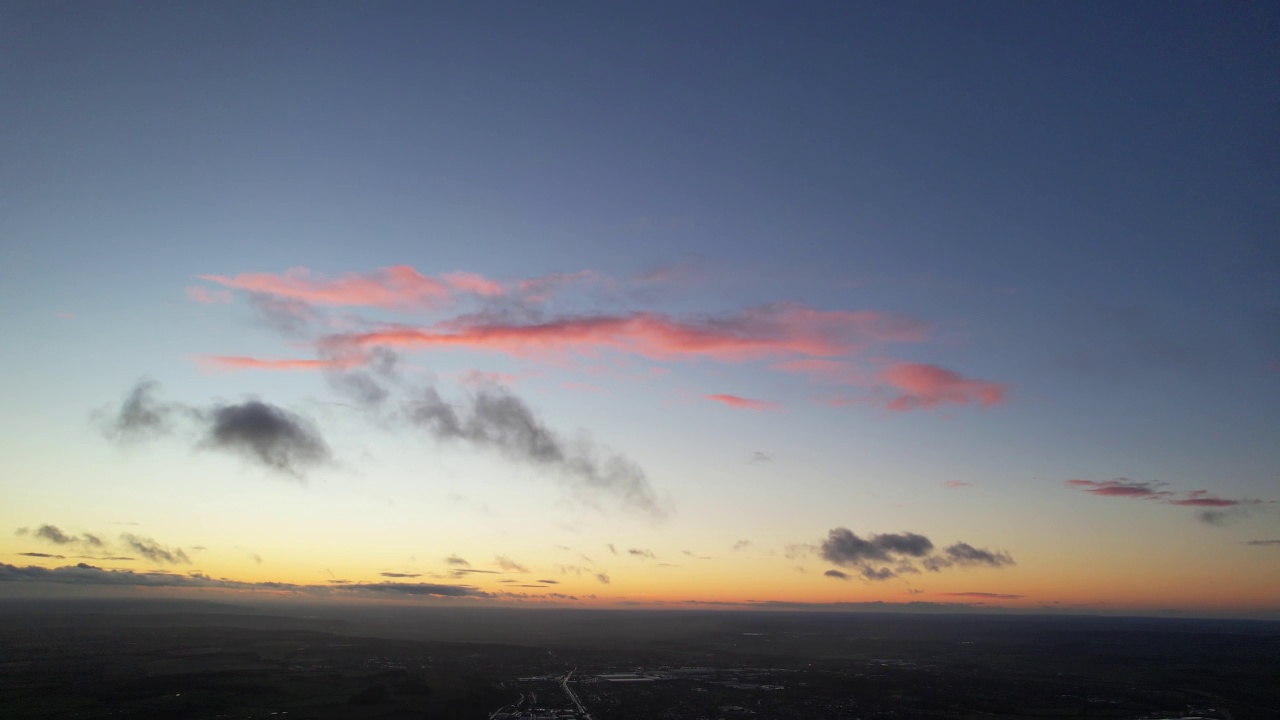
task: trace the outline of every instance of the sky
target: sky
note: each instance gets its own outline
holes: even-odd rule
[[[1280,10],[1266,3],[584,3],[14,3],[0,12],[0,234],[0,455],[0,596],[166,596],[520,606],[994,610],[1280,617],[1280,54]]]

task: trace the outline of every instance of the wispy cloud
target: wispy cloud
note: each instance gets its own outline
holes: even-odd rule
[[[948,596],[984,599],[1002,599],[1006,600],[1019,599],[1025,597],[1025,595],[984,592],[978,592],[970,591],[968,592],[954,592],[940,593],[940,595]]]
[[[928,409],[950,404],[964,405],[969,404],[988,406],[1004,402],[1008,388],[1006,384],[964,377],[958,373],[935,365],[908,363],[898,363],[891,366],[881,375],[881,379],[899,394],[887,403],[889,410],[902,411]]]
[[[506,556],[495,556],[495,563],[504,571],[524,573],[529,572],[528,568]]]
[[[129,533],[121,534],[121,540],[129,548],[146,559],[159,564],[190,564],[190,560],[186,553],[180,548],[170,548],[162,545],[150,538],[142,537]]]
[[[315,371],[329,369],[346,369],[365,364],[368,359],[367,355],[341,357],[330,359],[274,359],[243,356],[201,355],[196,358],[197,363],[203,368],[220,371],[253,370],[284,371]]]
[[[162,402],[156,398],[157,383],[144,379],[133,387],[119,408],[113,412],[100,411],[95,417],[107,437],[121,443],[137,442],[172,434],[179,422],[194,426],[201,435],[195,448],[216,450],[237,455],[268,469],[300,478],[306,470],[333,462],[331,451],[316,426],[305,417],[255,398],[232,404],[216,404],[204,407]]]
[[[1117,497],[1147,499],[1165,499],[1171,497],[1173,493],[1162,489],[1165,483],[1134,481],[1124,478],[1118,478],[1113,480],[1103,481],[1098,481],[1079,479],[1071,479],[1066,481],[1067,487],[1082,490],[1090,494],[1105,497]]]
[[[1187,491],[1180,496],[1168,488],[1167,483],[1131,480],[1127,478],[1117,478],[1112,480],[1098,481],[1083,479],[1070,479],[1065,482],[1066,487],[1102,497],[1146,500],[1168,505],[1197,508],[1196,517],[1202,522],[1213,525],[1223,525],[1275,503],[1258,499],[1234,498],[1224,498],[1204,489]]]
[[[70,534],[51,524],[44,524],[33,530],[25,527],[16,529],[15,534],[19,536],[31,536],[57,545],[70,546],[78,546],[90,548],[103,548],[107,543],[101,536],[90,533]]]
[[[183,575],[165,572],[137,572],[129,570],[105,569],[83,563],[51,569],[33,566],[21,567],[0,563],[0,583],[50,583],[80,585],[192,588],[218,588],[234,590],[327,594],[337,593],[348,594],[489,598],[493,595],[473,587],[424,583],[352,583],[334,580],[324,585],[305,585],[277,582],[247,582],[212,578],[204,574],[194,573]]]
[[[189,299],[195,302],[209,305],[230,303],[233,300],[231,292],[224,290],[211,290],[203,286],[191,286],[186,289],[186,293]]]
[[[599,494],[615,498],[625,507],[643,512],[655,520],[663,520],[669,512],[669,504],[659,497],[640,466],[625,456],[599,447],[583,436],[571,443],[544,424],[523,400],[505,388],[495,386],[481,389],[457,402],[446,401],[433,386],[422,388],[405,406],[406,418],[441,441],[462,441],[477,447],[493,450],[508,458],[557,470],[579,499],[589,501]]]
[[[443,281],[421,275],[410,266],[398,265],[363,274],[349,273],[331,279],[312,273],[308,268],[293,268],[281,275],[269,273],[245,273],[231,277],[211,274],[198,276],[200,279],[228,287],[246,291],[296,299],[315,304],[339,306],[360,306],[393,309],[441,306],[451,297],[450,287]]]
[[[679,319],[659,313],[636,312],[619,315],[574,316],[533,323],[512,323],[486,316],[461,318],[424,328],[394,326],[368,332],[332,335],[323,342],[333,348],[378,346],[464,348],[524,356],[570,350],[588,354],[604,350],[620,351],[658,360],[708,358],[730,363],[791,356],[838,356],[856,353],[872,346],[890,342],[913,342],[925,339],[929,327],[916,320],[873,311],[820,311],[795,303],[779,303],[746,310],[733,315],[699,320]]]
[[[976,548],[964,542],[959,542],[945,548],[942,554],[925,558],[921,563],[924,568],[934,573],[953,566],[986,566],[996,568],[1015,564],[1011,556],[1004,552],[995,552],[985,549]]]
[[[713,394],[705,396],[706,399],[737,409],[759,411],[776,410],[779,406],[775,403],[726,394]]]
[[[110,543],[103,536],[87,532],[78,534],[73,534],[65,532],[55,525],[45,524],[33,530],[25,527],[17,529],[15,534],[19,536],[28,536],[61,546],[82,548],[81,552],[92,550],[111,552]],[[167,547],[150,538],[140,536],[130,533],[124,533],[118,538],[125,548],[132,551],[146,559],[159,564],[186,564],[191,562],[184,549]],[[135,557],[116,555],[75,555],[73,558],[115,561],[133,561]],[[37,552],[17,553],[22,556],[55,559],[65,559],[65,555]]]

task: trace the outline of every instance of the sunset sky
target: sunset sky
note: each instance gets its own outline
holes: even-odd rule
[[[1268,3],[143,3],[12,3],[0,10],[0,369],[6,401],[0,412],[0,596],[166,596],[578,607],[863,607],[874,602],[1032,610],[1280,616],[1280,59],[1280,10]]]

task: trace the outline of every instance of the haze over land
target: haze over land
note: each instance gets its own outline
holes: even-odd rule
[[[559,4],[79,5],[16,3],[5,6],[0,181],[0,373],[7,402],[0,412],[0,598],[196,598],[228,601],[591,608],[984,611],[1280,617],[1280,253],[1277,249],[1277,9],[1268,5],[910,4]]]

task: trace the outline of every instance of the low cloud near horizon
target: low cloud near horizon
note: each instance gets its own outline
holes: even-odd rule
[[[957,542],[937,552],[932,541],[926,536],[911,532],[876,534],[861,537],[845,527],[830,530],[828,535],[816,548],[822,558],[836,565],[856,570],[858,576],[867,581],[877,582],[896,578],[903,574],[920,574],[920,567],[934,573],[948,568],[983,566],[996,569],[1015,564],[1013,558],[1006,552],[976,548],[964,542]],[[788,547],[788,557],[799,557],[811,551],[812,546],[798,545]],[[850,575],[841,571],[828,571],[826,576],[846,580]]]

